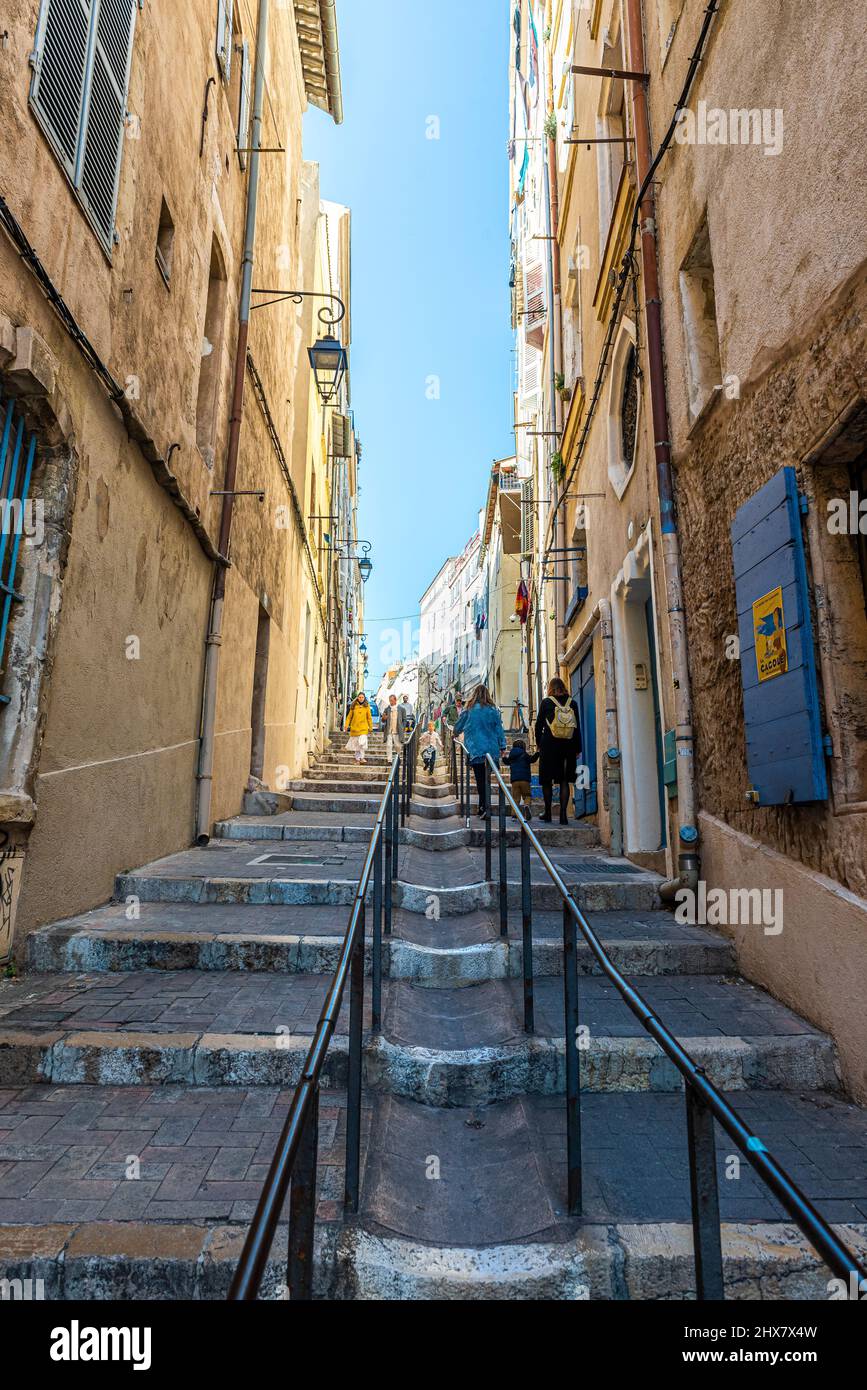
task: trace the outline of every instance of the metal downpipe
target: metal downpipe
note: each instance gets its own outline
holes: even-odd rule
[[[261,137],[268,32],[269,0],[259,0],[256,45],[256,60],[244,252],[233,390],[219,540],[220,559],[216,564],[205,656],[205,671],[199,763],[197,773],[196,844],[206,845],[210,840],[217,694],[224,602],[234,499],[232,493],[236,481],[243,407],[258,199]]]
[[[662,549],[672,660],[676,733],[679,845],[677,877],[662,885],[660,895],[670,902],[681,887],[696,888],[699,874],[698,834],[696,811],[694,734],[683,595],[682,570],[674,497],[656,240],[655,196],[652,181],[647,188],[639,210],[642,257],[642,285],[644,301]],[[647,92],[645,83],[630,82],[638,184],[643,187],[652,163]],[[633,70],[645,72],[642,0],[625,0],[630,64]]]

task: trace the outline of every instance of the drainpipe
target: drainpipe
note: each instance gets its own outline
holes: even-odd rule
[[[556,140],[548,136],[546,140],[545,186],[546,227],[548,252],[547,263],[548,301],[550,309],[549,353],[552,426],[557,431],[558,445],[562,441],[563,421],[562,401],[556,388],[556,379],[563,371],[561,293],[561,270],[559,236],[559,197]],[[566,644],[565,614],[566,610],[568,581],[557,579],[555,583],[555,659],[558,673],[565,674],[561,656]],[[556,513],[556,540],[558,568],[565,574],[568,561],[566,553],[566,506],[559,506]],[[554,116],[553,54],[550,39],[546,45],[547,113],[549,118]],[[546,11],[546,25],[552,30],[552,0],[548,0]],[[564,477],[557,485],[557,495],[566,488]]]
[[[681,887],[696,888],[699,875],[698,833],[696,814],[694,735],[683,596],[682,570],[674,498],[656,241],[655,199],[652,181],[648,186],[639,212],[643,272],[642,276],[663,558],[673,670],[676,732],[679,835],[678,875],[660,888],[661,897],[670,902]],[[630,82],[638,184],[642,186],[652,164],[647,91],[645,83]],[[645,72],[642,0],[625,0],[631,69]]]
[[[245,239],[232,403],[219,540],[220,559],[216,565],[206,647],[204,688],[199,765],[197,775],[198,790],[196,824],[196,844],[206,845],[210,839],[217,691],[227,567],[230,540],[243,408],[258,198],[261,136],[266,59],[269,0],[259,0],[251,148],[247,200]]]

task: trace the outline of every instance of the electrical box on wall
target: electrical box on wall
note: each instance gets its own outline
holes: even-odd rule
[[[755,805],[780,805],[825,800],[828,792],[800,504],[794,468],[784,467],[737,512],[731,530],[737,601],[747,758],[750,783],[744,793]]]

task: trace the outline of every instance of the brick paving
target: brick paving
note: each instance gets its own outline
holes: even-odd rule
[[[62,1028],[95,1032],[175,1033],[179,1031],[224,1034],[312,1034],[331,980],[327,975],[182,971],[167,972],[141,971],[137,972],[73,976],[63,975],[29,976],[18,982],[0,982],[0,1027],[5,1035],[14,1029]],[[348,999],[338,1020],[337,1031],[344,1034],[348,1026]]]
[[[0,1225],[91,1221],[248,1222],[258,1198],[292,1094],[269,1087],[252,1090],[180,1087],[38,1086],[0,1091]],[[333,1220],[342,1205],[346,1107],[344,1093],[323,1093],[320,1108],[318,1219]],[[371,1119],[367,1107],[362,1121],[365,1145]]]

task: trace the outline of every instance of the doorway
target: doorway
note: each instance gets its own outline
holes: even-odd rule
[[[618,705],[622,758],[624,845],[626,852],[655,852],[665,847],[665,827],[661,709],[657,675],[657,648],[649,540],[646,530],[639,538],[635,548],[629,552],[612,589],[612,611],[615,639]]]
[[[254,667],[251,712],[251,747],[250,776],[261,783],[263,779],[265,760],[266,728],[266,699],[270,638],[270,616],[260,604],[258,617]]]
[[[589,786],[582,789],[576,785],[574,800],[575,813],[578,818],[595,814],[598,809],[598,793],[595,672],[592,646],[572,675],[572,695],[578,705],[582,752],[580,762],[589,772]]]

